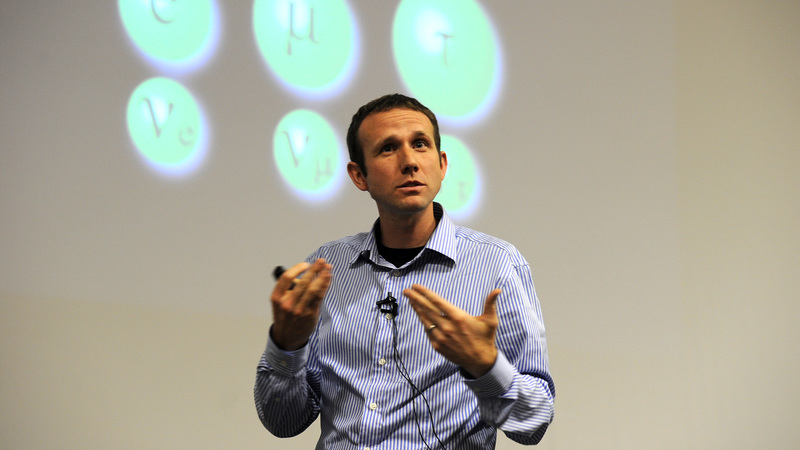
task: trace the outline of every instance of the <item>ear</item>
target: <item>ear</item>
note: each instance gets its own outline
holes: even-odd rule
[[[442,181],[444,178],[447,170],[448,164],[447,156],[445,152],[441,152],[440,155],[440,164],[442,176]]]
[[[348,174],[354,184],[359,190],[363,191],[367,191],[368,189],[366,178],[361,169],[356,162],[348,162],[347,167]]]

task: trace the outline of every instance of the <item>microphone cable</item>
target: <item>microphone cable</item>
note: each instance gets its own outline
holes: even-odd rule
[[[411,386],[414,395],[411,400],[415,421],[420,438],[427,449],[432,450],[432,448],[424,438],[414,400],[414,396],[420,396],[423,400],[426,406],[431,425],[432,431],[440,448],[446,450],[446,448],[436,432],[435,423],[429,403],[423,392],[414,384],[407,369],[404,364],[400,355],[398,347],[398,336],[399,334],[396,321],[398,304],[390,291],[387,298],[378,303],[379,305],[387,303],[391,304],[391,310],[387,310],[381,309],[381,312],[392,313],[393,339],[393,356],[397,364],[398,370],[407,383]]]

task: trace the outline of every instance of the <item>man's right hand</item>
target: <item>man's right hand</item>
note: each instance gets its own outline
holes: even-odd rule
[[[296,350],[304,346],[317,325],[321,303],[330,284],[332,266],[323,259],[318,259],[312,264],[300,263],[287,270],[281,275],[272,292],[271,299],[273,314],[272,339],[281,349],[289,351]],[[302,278],[297,278],[305,272]]]

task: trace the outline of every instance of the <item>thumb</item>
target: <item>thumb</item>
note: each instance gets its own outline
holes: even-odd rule
[[[486,297],[483,315],[485,318],[489,318],[493,320],[497,319],[496,307],[497,299],[501,292],[501,289],[495,289]]]

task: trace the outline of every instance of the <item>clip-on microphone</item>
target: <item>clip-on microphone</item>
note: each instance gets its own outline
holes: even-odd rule
[[[399,306],[396,299],[393,297],[390,291],[386,299],[377,301],[376,304],[380,309],[380,312],[384,314],[388,313],[392,314],[393,318],[397,316]]]

